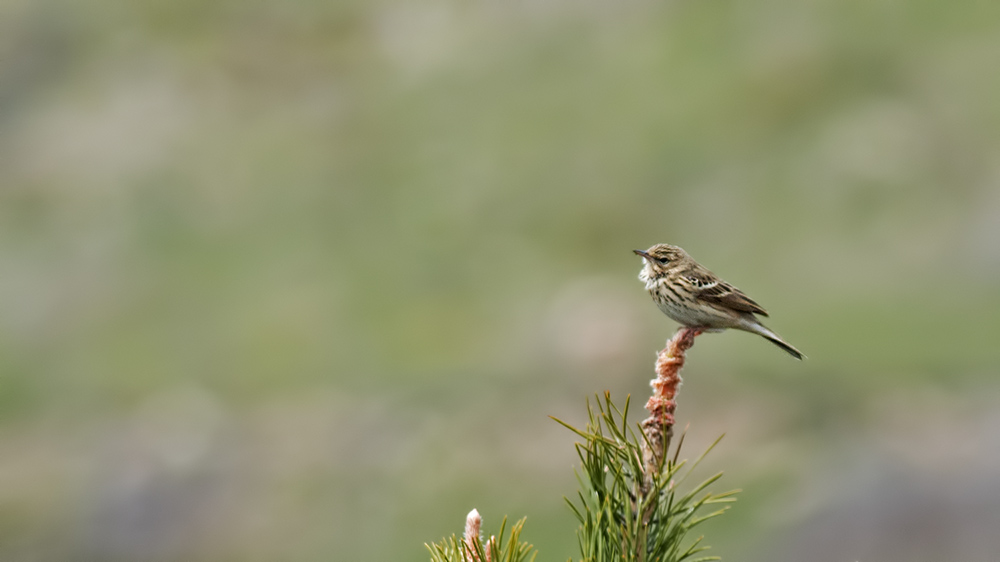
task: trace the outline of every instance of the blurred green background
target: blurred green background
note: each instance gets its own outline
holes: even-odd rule
[[[602,391],[644,402],[655,354],[675,325],[656,310],[636,277],[641,261],[629,251],[661,242],[676,243],[771,310],[769,325],[810,356],[801,364],[761,339],[740,332],[703,336],[690,354],[678,414],[690,456],[726,432],[703,471],[726,470],[721,486],[745,489],[731,513],[703,528],[716,553],[731,561],[996,561],[1000,547],[1000,96],[1000,3],[972,1],[768,0],[760,1],[458,0],[291,2],[6,0],[0,4],[0,559],[7,561],[425,561],[424,543],[461,530],[466,512],[476,506],[493,533],[503,515],[528,517],[524,538],[541,548],[540,562],[576,556],[575,523],[561,496],[575,494],[573,436],[546,416],[583,423],[586,397]]]

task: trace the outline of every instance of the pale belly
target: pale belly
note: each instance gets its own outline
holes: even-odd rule
[[[678,306],[670,302],[662,301],[656,303],[659,309],[669,317],[679,323],[688,326],[699,326],[723,328],[733,327],[735,320],[732,316],[721,311],[716,311],[713,309],[697,308],[693,308],[685,306]]]

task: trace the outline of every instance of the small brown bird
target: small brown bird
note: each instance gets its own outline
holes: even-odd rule
[[[684,326],[717,332],[730,328],[754,333],[764,337],[798,359],[803,359],[803,354],[761,323],[754,314],[768,316],[766,310],[739,290],[721,279],[699,264],[680,247],[664,244],[657,244],[646,250],[633,250],[645,261],[639,277],[662,312]]]

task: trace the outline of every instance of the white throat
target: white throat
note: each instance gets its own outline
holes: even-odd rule
[[[641,270],[638,276],[639,280],[643,282],[647,291],[652,290],[659,284],[659,280],[652,276],[651,275],[651,269],[644,257],[644,266]]]

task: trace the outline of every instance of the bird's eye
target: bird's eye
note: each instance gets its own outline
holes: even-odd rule
[[[669,262],[670,261],[668,258],[664,257],[660,257],[656,258],[659,263],[665,264]]]

